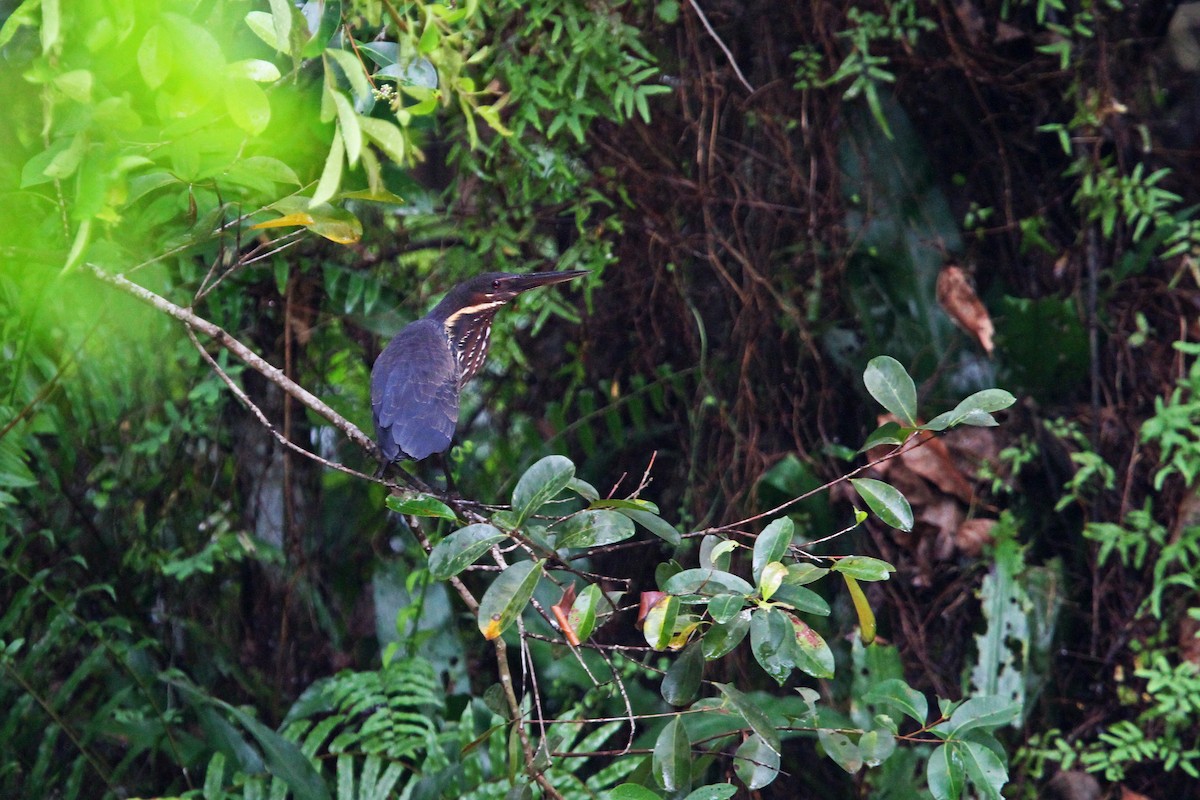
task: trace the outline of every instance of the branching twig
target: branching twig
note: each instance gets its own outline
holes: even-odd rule
[[[689,0],[689,4],[695,12],[711,38],[716,42],[726,57],[741,84],[752,94],[755,90],[743,74],[729,49],[717,34],[709,22],[706,16],[695,0]]]
[[[196,315],[192,310],[179,306],[118,274],[109,274],[96,265],[88,264],[88,268],[96,278],[133,296],[212,338],[268,380],[310,409],[326,419],[372,457],[378,457],[378,449],[374,441],[356,426],[314,395],[290,379],[281,371],[217,325]]]

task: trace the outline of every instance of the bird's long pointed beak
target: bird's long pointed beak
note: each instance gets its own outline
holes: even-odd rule
[[[543,286],[561,283],[589,274],[588,270],[570,270],[561,271],[534,273],[513,276],[507,279],[508,287],[512,292],[522,292]]]

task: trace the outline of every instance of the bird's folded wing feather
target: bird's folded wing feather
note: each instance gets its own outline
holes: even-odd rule
[[[423,319],[410,324],[393,339],[378,358],[373,368],[371,386],[372,408],[380,445],[385,457],[389,462],[404,457],[418,460],[448,449],[457,422],[458,410],[457,368],[449,344],[438,323]]]

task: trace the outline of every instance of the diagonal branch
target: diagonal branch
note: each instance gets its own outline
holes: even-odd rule
[[[377,458],[379,452],[375,442],[357,427],[317,397],[289,378],[285,374],[217,325],[196,315],[191,309],[177,305],[119,274],[111,274],[92,264],[87,264],[88,268],[94,277],[135,297],[210,337],[268,380],[307,407],[326,419],[371,456]]]

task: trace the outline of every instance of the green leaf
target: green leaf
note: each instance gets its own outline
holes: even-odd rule
[[[344,162],[344,139],[340,136],[340,125],[335,133],[321,176],[309,204],[311,208],[326,202],[334,197],[340,186]]]
[[[801,586],[793,585],[785,581],[774,593],[771,598],[775,603],[785,605],[801,612],[824,616],[828,616],[832,611],[827,601],[815,592]]]
[[[957,800],[961,797],[966,781],[964,764],[956,749],[957,743],[948,743],[937,747],[930,756],[926,770],[926,778],[931,793],[936,800]]]
[[[833,678],[835,666],[833,654],[825,640],[813,629],[793,615],[785,612],[780,612],[791,622],[794,634],[793,643],[793,659],[795,666],[805,673],[818,678]]]
[[[746,695],[730,684],[714,683],[725,697],[731,707],[746,723],[749,728],[760,737],[769,749],[778,756],[781,750],[781,742],[777,731],[771,723],[765,713]]]
[[[259,83],[270,83],[278,80],[282,77],[279,69],[274,63],[261,59],[252,58],[233,62],[226,66],[226,74],[232,77],[244,78]]]
[[[673,576],[664,583],[663,590],[671,594],[682,595],[698,594],[709,595],[732,592],[748,596],[754,594],[754,587],[735,574],[709,569],[694,569],[683,571]]]
[[[706,659],[713,660],[720,658],[734,649],[745,637],[749,630],[751,617],[751,612],[747,608],[739,613],[728,622],[714,625],[705,632],[701,641],[702,646]]]
[[[794,636],[791,626],[784,613],[775,608],[757,609],[752,613],[750,626],[751,648],[753,655],[763,669],[781,686],[785,683],[794,668],[792,641]]]
[[[779,774],[780,754],[765,740],[757,734],[752,734],[738,748],[734,756],[734,769],[738,777],[746,786],[748,790],[753,791],[769,785]]]
[[[406,142],[403,132],[392,122],[360,115],[358,121],[364,135],[372,141],[397,165],[401,166],[405,163]]]
[[[617,511],[644,527],[654,535],[674,546],[682,544],[682,538],[679,532],[669,523],[657,515],[648,511],[634,508],[618,508]]]
[[[967,740],[960,743],[959,753],[967,775],[981,797],[991,800],[1002,800],[1001,791],[1008,779],[1007,769],[999,756],[984,744],[976,741]]]
[[[887,580],[890,574],[896,571],[895,567],[883,560],[865,556],[854,555],[838,559],[831,568],[834,571],[855,579],[869,582]]]
[[[585,510],[567,518],[550,529],[556,536],[555,543],[556,548],[585,548],[606,545],[622,541],[633,536],[635,532],[634,523],[625,515],[616,511],[606,510]]]
[[[781,561],[769,562],[763,569],[759,585],[759,590],[764,601],[771,599],[782,584],[787,574],[787,568]]]
[[[536,512],[547,502],[559,494],[568,484],[574,476],[575,467],[571,460],[561,455],[549,455],[536,462],[522,475],[513,492],[512,499],[512,507],[517,514],[517,525]]]
[[[274,47],[280,52],[288,52],[288,47],[291,36],[294,14],[294,8],[291,0],[269,0],[272,31],[274,35],[274,43],[269,39],[265,39],[266,43]]]
[[[734,618],[746,606],[746,600],[742,595],[722,593],[711,598],[708,604],[708,611],[714,622],[719,624],[723,624]]]
[[[488,588],[480,602],[477,621],[479,629],[488,641],[495,639],[516,620],[528,604],[542,574],[543,560],[520,562],[512,565],[502,572]]]
[[[421,495],[406,497],[395,495],[389,495],[385,500],[385,504],[390,510],[400,514],[421,517],[446,519],[452,521],[458,520],[455,512],[439,499],[428,495]]]
[[[827,756],[848,773],[853,774],[859,771],[863,765],[863,758],[857,746],[845,735],[839,732],[822,728],[818,732],[818,739]]]
[[[590,502],[594,502],[599,499],[599,494],[595,488],[590,484],[578,478],[572,478],[569,482],[567,488]]]
[[[643,623],[643,635],[648,644],[656,650],[661,651],[666,649],[670,643],[678,615],[680,603],[678,596],[666,595],[655,606],[650,609]]]
[[[1021,703],[1013,702],[1001,696],[982,696],[969,699],[956,708],[948,721],[937,727],[949,737],[961,738],[966,732],[977,729],[991,729],[1011,723],[1021,712]]]
[[[484,523],[476,523],[462,528],[450,534],[432,548],[428,561],[429,570],[432,577],[439,580],[444,580],[458,574],[470,566],[493,546],[508,539],[503,533],[492,525]]]
[[[617,786],[607,793],[607,797],[611,800],[662,800],[661,796],[654,792],[640,785],[630,783],[626,783]]]
[[[863,733],[857,744],[858,749],[866,766],[871,767],[879,766],[891,756],[895,750],[896,744],[895,736],[889,731],[883,730],[873,730]]]
[[[362,129],[359,123],[359,118],[348,98],[340,91],[332,90],[331,94],[336,110],[339,126],[339,130],[345,146],[346,155],[348,162],[351,167],[356,165],[360,157],[363,141]]]
[[[656,781],[667,792],[688,791],[691,783],[691,766],[692,762],[689,739],[681,717],[675,716],[664,728],[657,737],[652,756],[652,767]]]
[[[733,797],[737,790],[734,785],[727,783],[713,784],[695,789],[684,798],[684,800],[727,800]]]
[[[156,89],[167,80],[173,68],[173,49],[168,30],[160,25],[154,25],[147,31],[137,52],[137,63],[143,79],[151,89]]]
[[[363,65],[351,51],[333,48],[325,49],[324,54],[332,58],[341,70],[349,83],[357,101],[362,102],[373,96],[372,89]]]
[[[602,603],[607,603],[599,584],[590,584],[577,596],[567,617],[568,622],[575,634],[581,642],[586,641],[595,628],[598,613]]]
[[[864,701],[871,704],[883,705],[900,712],[914,720],[920,725],[925,725],[928,715],[928,701],[923,694],[913,689],[903,680],[893,677],[874,684],[863,697]]]
[[[871,433],[859,449],[859,453],[865,452],[878,446],[887,445],[902,445],[912,428],[904,428],[894,421],[888,421]]]
[[[700,689],[705,659],[699,642],[694,642],[686,647],[667,671],[661,684],[661,694],[666,702],[674,706],[684,706],[690,704],[696,697]]]
[[[362,235],[362,227],[360,221],[350,212],[324,203],[311,207],[309,199],[299,196],[285,197],[269,207],[284,215],[282,217],[256,224],[251,229],[262,229],[298,225],[306,227],[321,236],[340,244],[349,244],[359,241]]]
[[[911,531],[914,520],[912,509],[903,494],[890,485],[879,480],[862,478],[849,480],[852,485],[871,510],[886,524],[903,531]]]
[[[251,136],[255,136],[263,132],[269,126],[271,115],[271,107],[266,94],[258,84],[246,78],[232,78],[226,81],[223,94],[226,108],[235,125]]]
[[[789,517],[781,517],[768,525],[756,538],[753,551],[752,566],[752,572],[755,582],[759,581],[763,569],[768,563],[781,561],[786,553],[794,535],[794,524]]]
[[[905,425],[911,427],[916,427],[917,394],[915,384],[900,362],[889,356],[878,356],[869,362],[863,377],[867,390],[876,401]]]
[[[814,582],[828,574],[829,570],[825,568],[818,567],[810,562],[800,562],[795,564],[789,565],[787,583],[797,585],[804,585]]]

